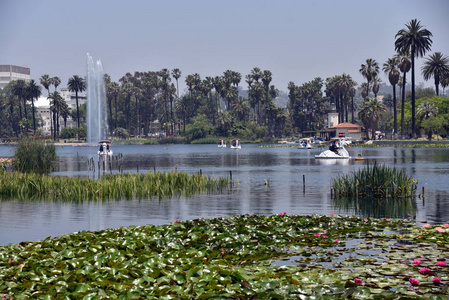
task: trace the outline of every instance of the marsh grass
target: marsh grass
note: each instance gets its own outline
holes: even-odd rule
[[[51,176],[32,173],[10,172],[0,171],[0,181],[2,184],[0,187],[0,196],[5,198],[24,199],[74,201],[74,202],[90,200],[148,198],[157,197],[161,198],[166,197],[172,197],[178,195],[190,195],[203,192],[217,192],[229,186],[229,178],[219,178],[217,179],[196,174],[191,175],[185,172],[167,172],[128,174],[116,174],[106,175],[97,180],[89,178]]]
[[[48,144],[41,140],[32,139],[28,138],[24,138],[19,141],[16,149],[13,162],[13,168],[18,171],[23,172],[31,172],[43,174],[52,171],[55,165],[56,157],[56,149],[54,144]]]
[[[407,175],[404,171],[389,167],[384,165],[380,166],[375,163],[374,165],[367,165],[363,168],[349,175],[346,175],[332,180],[332,186],[336,196],[384,199],[399,198],[405,198],[414,197],[417,187],[417,180]]]

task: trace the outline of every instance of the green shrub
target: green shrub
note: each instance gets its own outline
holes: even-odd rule
[[[41,140],[30,139],[28,138],[24,138],[19,141],[14,157],[13,164],[13,168],[18,171],[22,172],[47,173],[53,170],[55,165],[56,157],[56,149],[54,144],[49,144],[45,143]]]

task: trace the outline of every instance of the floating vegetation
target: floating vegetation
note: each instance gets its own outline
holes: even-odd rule
[[[448,256],[449,248],[449,224],[437,226],[416,227],[414,222],[395,219],[374,219],[338,216],[301,216],[282,214],[271,216],[246,215],[224,218],[175,221],[171,224],[158,226],[136,226],[92,232],[86,231],[38,241],[0,246],[0,296],[21,299],[31,298],[36,299],[136,299],[143,298],[160,299],[293,299],[447,299],[449,278]],[[289,265],[276,265],[288,261]]]
[[[218,178],[208,177],[197,174],[190,175],[185,172],[167,172],[128,174],[111,174],[105,175],[97,180],[89,178],[48,176],[31,173],[9,172],[0,170],[0,197],[19,199],[44,199],[49,200],[72,201],[97,200],[104,199],[123,199],[161,197],[170,197],[178,195],[191,195],[195,193],[206,192],[215,192],[227,187],[230,182],[229,178]]]
[[[414,197],[417,187],[417,180],[408,176],[403,170],[399,170],[384,165],[380,166],[375,163],[373,166],[367,165],[363,168],[351,174],[332,179],[332,186],[336,196],[368,198],[383,199]]]

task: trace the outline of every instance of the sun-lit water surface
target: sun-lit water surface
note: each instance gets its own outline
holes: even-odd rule
[[[34,201],[2,200],[0,204],[0,244],[14,243],[26,240],[36,240],[82,230],[99,230],[124,226],[151,224],[160,225],[178,220],[247,214],[277,214],[283,212],[302,215],[335,213],[346,215],[358,215],[368,217],[391,217],[392,209],[342,207],[331,199],[331,179],[358,169],[367,162],[385,164],[402,169],[418,180],[418,188],[420,195],[424,186],[424,197],[417,198],[412,211],[399,209],[400,216],[437,223],[449,222],[449,149],[395,148],[391,147],[375,148],[353,148],[348,151],[353,157],[360,153],[365,157],[364,163],[353,160],[317,160],[313,157],[320,152],[319,148],[307,150],[294,147],[261,147],[257,145],[243,145],[242,149],[219,148],[215,145],[113,145],[114,156],[123,155],[123,160],[113,160],[111,172],[145,172],[178,170],[192,173],[201,171],[204,175],[218,177],[231,176],[236,183],[232,188],[220,194],[204,194],[187,197],[182,196],[164,200],[154,199],[115,200],[99,202],[67,203],[60,201]],[[59,167],[52,175],[98,177],[97,147],[87,147],[57,146]],[[10,146],[0,146],[0,157],[12,156],[15,150]],[[94,165],[87,163],[94,160]]]

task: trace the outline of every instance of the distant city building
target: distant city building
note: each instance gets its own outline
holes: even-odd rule
[[[11,81],[21,79],[28,81],[32,80],[31,79],[30,73],[30,69],[31,68],[12,65],[0,65],[0,89],[2,89],[10,83]]]
[[[51,129],[50,108],[50,101],[44,96],[39,98],[36,104],[36,111],[41,117],[44,124],[40,124],[44,135],[50,134]],[[60,94],[61,96],[67,104],[70,111],[76,110],[76,100],[75,93],[70,92],[68,88],[60,88]],[[69,116],[67,119],[66,127],[71,128],[76,128],[78,123]],[[86,103],[86,95],[78,93],[78,105],[80,106]],[[60,130],[65,127],[63,118],[61,116],[59,122],[60,126]]]

